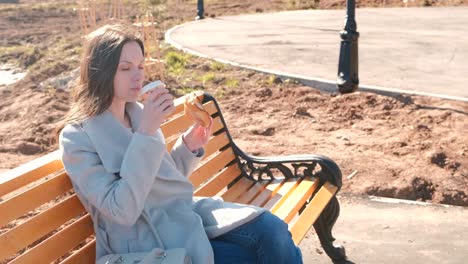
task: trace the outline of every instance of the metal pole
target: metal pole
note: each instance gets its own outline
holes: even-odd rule
[[[337,80],[337,84],[338,88],[341,93],[350,93],[356,91],[358,88],[359,83],[358,68],[358,42],[359,34],[357,31],[357,25],[355,19],[355,0],[347,0],[347,15],[345,21],[344,29],[340,33],[342,39],[340,49],[339,64]]]
[[[204,1],[202,0],[198,0],[197,3],[197,17],[195,18],[196,20],[203,19],[204,19]]]

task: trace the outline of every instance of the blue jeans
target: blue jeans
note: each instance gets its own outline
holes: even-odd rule
[[[272,264],[270,263],[281,264],[285,263],[292,264],[302,264],[302,255],[300,250],[294,243],[288,228],[287,224],[277,217],[269,212],[264,212],[257,218],[223,235],[210,240],[214,253],[216,264],[242,264],[259,263]]]

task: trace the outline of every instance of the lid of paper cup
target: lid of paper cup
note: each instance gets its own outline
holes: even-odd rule
[[[153,82],[152,82],[144,86],[140,91],[140,95],[143,95],[149,91],[155,88],[164,84],[162,81],[158,80]]]

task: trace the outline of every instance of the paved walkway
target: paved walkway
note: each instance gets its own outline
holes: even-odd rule
[[[468,35],[465,30],[468,23],[468,7],[455,7],[453,8],[404,8],[382,9],[356,9],[356,20],[361,36],[359,40],[359,61],[360,89],[365,90],[387,90],[410,93],[419,93],[468,101]],[[346,10],[309,10],[223,17],[192,22],[175,27],[166,33],[166,41],[177,47],[198,55],[205,56],[245,67],[298,78],[317,88],[328,90],[336,90],[335,84],[340,43],[339,32],[342,28]]]
[[[341,195],[339,199],[341,208],[341,213],[335,225],[333,234],[337,244],[344,245],[349,260],[357,264],[384,264],[405,263],[424,264],[431,263],[462,264],[467,263],[468,255],[468,208],[430,204],[384,198],[371,198]],[[303,240],[300,245],[304,258],[304,263],[318,263],[323,264],[331,262],[320,246],[314,232],[310,231],[307,238]]]

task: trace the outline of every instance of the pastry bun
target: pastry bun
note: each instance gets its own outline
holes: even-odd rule
[[[211,122],[211,117],[209,113],[204,109],[201,103],[203,99],[203,92],[194,92],[186,96],[186,99],[184,103],[184,110],[185,114],[191,121],[200,125],[204,127],[209,127]]]

